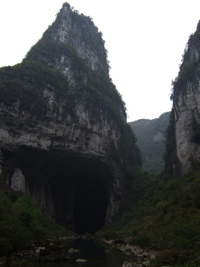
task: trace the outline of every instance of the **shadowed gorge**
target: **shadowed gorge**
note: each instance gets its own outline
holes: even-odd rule
[[[109,68],[102,35],[95,26],[90,18],[78,13],[65,2],[53,23],[28,53],[21,64],[0,68],[0,266],[2,261],[1,255],[14,261],[4,266],[33,266],[23,261],[26,255],[32,259],[38,259],[37,266],[44,266],[50,262],[64,266],[73,266],[88,262],[88,266],[102,266],[97,263],[91,245],[89,249],[95,261],[94,265],[82,252],[82,248],[70,246],[65,252],[64,243],[70,244],[72,239],[96,242],[100,245],[102,241],[106,243],[105,256],[109,261],[108,266],[129,267],[153,267],[157,266],[196,267],[200,265],[200,147],[200,22],[195,34],[190,37],[178,76],[173,83],[173,90],[172,94],[173,106],[171,113],[165,113],[155,120],[142,119],[128,124],[126,120],[126,109],[125,104],[109,76]],[[117,263],[108,255],[109,246],[116,248],[116,254],[123,252],[125,261]],[[165,159],[165,169],[164,168],[163,155]],[[130,256],[131,263],[126,259]]]

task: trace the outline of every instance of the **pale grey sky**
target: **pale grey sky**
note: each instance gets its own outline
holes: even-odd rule
[[[189,37],[196,29],[197,24],[200,19],[200,1],[194,0],[126,0],[122,1],[114,0],[103,0],[99,1],[89,0],[68,0],[67,2],[77,10],[85,15],[89,16],[93,19],[94,23],[103,34],[111,68],[110,75],[127,106],[128,121],[132,121],[143,118],[152,119],[159,117],[163,113],[171,110],[171,102],[169,98],[171,90],[171,81],[177,76],[183,52]],[[2,0],[0,3],[0,31],[1,35],[0,50],[0,67],[20,63],[30,49],[41,37],[43,33],[54,20],[57,13],[60,9],[65,1],[61,0]]]

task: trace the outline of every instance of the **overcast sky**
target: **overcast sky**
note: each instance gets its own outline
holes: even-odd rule
[[[149,119],[153,119],[158,117],[163,113],[171,110],[172,104],[170,100],[171,86],[171,81],[177,76],[182,57],[183,52],[189,37],[196,29],[197,24],[200,19],[200,0],[125,0],[121,1],[117,0],[68,0],[67,2],[77,10],[85,15],[89,16],[93,19],[94,23],[103,34],[111,68],[110,75],[117,88],[126,104],[128,117],[128,121],[132,121],[144,118]],[[54,20],[56,15],[65,1],[61,0],[0,0],[0,31],[1,35],[0,50],[0,67],[20,63],[30,49],[41,37],[43,33]]]

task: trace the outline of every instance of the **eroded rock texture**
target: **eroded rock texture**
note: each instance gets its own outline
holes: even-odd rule
[[[177,170],[182,176],[192,170],[192,163],[196,161],[200,161],[200,62],[199,58],[200,50],[200,25],[198,25],[196,32],[190,36],[185,52],[178,76],[174,82],[173,101],[174,123],[174,129],[176,144],[176,154],[178,161],[174,162],[173,168]]]
[[[40,41],[31,49],[22,63],[12,67],[5,67],[0,70],[0,141],[1,155],[0,159],[1,167],[1,184],[5,184],[14,190],[24,192],[32,195],[43,212],[54,218],[62,224],[73,224],[78,233],[89,232],[93,233],[102,227],[106,222],[110,222],[118,211],[125,167],[130,164],[134,166],[140,165],[141,161],[139,153],[135,144],[135,139],[130,129],[126,123],[126,114],[123,101],[109,77],[108,71],[107,56],[101,34],[90,19],[71,10],[69,4],[64,4],[54,23],[44,34]]]

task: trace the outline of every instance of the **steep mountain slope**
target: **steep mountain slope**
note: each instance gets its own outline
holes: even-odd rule
[[[152,173],[158,173],[164,170],[164,157],[163,157],[165,150],[165,137],[166,139],[165,133],[168,126],[169,120],[169,116],[170,112],[165,112],[167,113],[162,114],[159,118],[151,120],[146,119],[142,119],[129,123],[137,139],[137,143],[142,153],[143,170]]]
[[[179,73],[173,84],[173,91],[172,95],[173,103],[173,107],[171,121],[168,138],[168,153],[166,159],[166,169],[177,175],[184,175],[191,171],[193,162],[200,162],[200,145],[199,147],[200,139],[200,94],[199,90],[200,82],[200,33],[200,24],[199,22],[195,33],[190,36],[183,58]]]
[[[137,168],[141,163],[139,151],[135,144],[135,138],[126,122],[126,115],[123,101],[109,77],[107,55],[101,34],[89,18],[79,14],[71,9],[69,4],[65,3],[57,16],[56,20],[47,30],[37,44],[33,46],[21,64],[0,69],[0,131],[1,169],[0,182],[8,185],[15,191],[31,194],[44,212],[63,224],[72,224],[78,232],[94,232],[111,220],[118,211],[125,169],[130,165]]]

